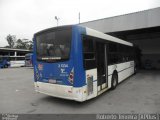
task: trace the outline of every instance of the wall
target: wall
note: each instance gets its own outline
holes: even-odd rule
[[[148,64],[147,61],[148,63],[149,61],[149,65],[151,61],[151,65],[150,67],[154,69],[160,69],[160,38],[156,38],[158,39],[148,39],[138,40],[130,41],[138,45],[142,51],[142,59],[141,57],[143,67],[145,67],[146,64]]]

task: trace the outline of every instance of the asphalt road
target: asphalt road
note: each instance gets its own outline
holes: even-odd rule
[[[33,82],[33,69],[29,68],[9,68],[7,69],[0,69],[0,113],[31,113],[29,114],[36,113],[65,113],[69,114],[70,113],[75,114],[86,113],[84,114],[91,113],[160,113],[160,71],[142,71],[135,75],[130,77],[120,84],[118,86],[114,91],[109,91],[104,93],[98,97],[94,99],[81,103],[73,101],[61,99],[56,98],[35,92]]]

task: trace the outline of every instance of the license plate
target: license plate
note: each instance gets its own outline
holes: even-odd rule
[[[49,83],[55,84],[56,82],[56,80],[50,79],[49,78]]]

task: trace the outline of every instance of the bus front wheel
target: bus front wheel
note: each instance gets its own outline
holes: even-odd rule
[[[114,72],[112,76],[111,87],[112,90],[114,90],[118,84],[118,77],[117,73]]]

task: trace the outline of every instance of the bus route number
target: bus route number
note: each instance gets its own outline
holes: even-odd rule
[[[67,68],[68,66],[68,64],[58,64],[58,68]]]

